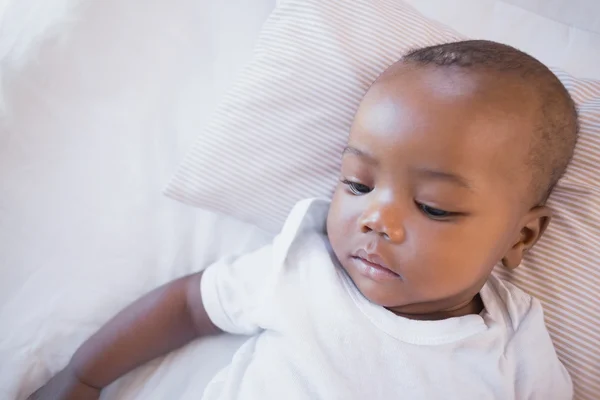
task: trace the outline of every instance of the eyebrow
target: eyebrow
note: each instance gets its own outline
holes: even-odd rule
[[[459,186],[469,190],[473,190],[473,186],[470,181],[462,176],[455,174],[447,172],[425,168],[418,168],[413,171],[420,175],[431,179],[448,181],[453,183]]]
[[[376,165],[378,164],[378,161],[373,156],[366,152],[351,146],[346,146],[342,152],[342,156],[346,155],[347,154],[351,154],[365,159],[368,163]]]
[[[447,181],[469,190],[473,190],[473,186],[469,180],[462,176],[453,173],[427,168],[417,168],[413,170],[417,174],[431,179]],[[357,148],[350,146],[346,146],[341,155],[350,154],[355,155],[365,159],[369,163],[377,166],[378,162],[373,156],[366,152]]]

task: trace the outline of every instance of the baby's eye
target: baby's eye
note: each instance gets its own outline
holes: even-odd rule
[[[443,210],[428,206],[424,204],[418,203],[417,204],[417,205],[426,216],[432,219],[437,220],[443,220],[452,216],[456,215],[456,213]]]
[[[347,180],[342,180],[342,183],[346,185],[349,189],[352,194],[357,195],[361,195],[368,194],[372,189],[366,185],[360,183]]]

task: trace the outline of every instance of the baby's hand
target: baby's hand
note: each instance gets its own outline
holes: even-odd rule
[[[101,390],[87,385],[83,383],[78,379],[69,366],[54,376],[51,380],[26,399],[29,400],[98,400],[100,397]]]

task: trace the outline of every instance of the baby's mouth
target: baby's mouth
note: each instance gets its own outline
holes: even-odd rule
[[[389,268],[384,261],[379,255],[372,253],[367,253],[367,251],[361,249],[354,254],[351,258],[357,271],[363,275],[369,278],[377,281],[398,280],[398,279],[402,280],[401,276]]]

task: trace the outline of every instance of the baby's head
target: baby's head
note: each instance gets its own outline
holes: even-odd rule
[[[417,319],[437,319],[477,312],[482,308],[477,295],[499,260],[508,268],[518,267],[524,255],[539,239],[549,222],[551,214],[544,201],[564,171],[572,155],[577,136],[577,113],[571,97],[555,75],[537,60],[511,47],[489,41],[467,41],[429,47],[410,52],[381,75],[367,92],[357,112],[343,157],[340,180],[335,192],[327,222],[328,235],[337,258],[364,296],[398,314]]]

